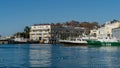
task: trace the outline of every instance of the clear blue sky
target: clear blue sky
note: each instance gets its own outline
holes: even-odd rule
[[[120,20],[120,0],[0,0],[0,34],[4,36],[7,35],[11,35],[15,33],[15,32],[22,31],[25,26],[30,26],[34,24],[45,23],[49,23],[64,22],[73,20],[80,21],[87,21],[91,22],[96,21],[100,23],[101,24],[107,21],[111,20],[116,19]]]

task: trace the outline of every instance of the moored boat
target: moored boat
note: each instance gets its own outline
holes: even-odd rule
[[[92,40],[87,40],[88,45],[92,45],[99,46],[97,45],[110,46],[120,46],[120,40],[119,42],[116,38],[108,37],[104,37],[106,38],[101,38],[94,40],[96,39]]]
[[[60,43],[69,44],[74,44],[83,45],[87,45],[87,41],[86,40],[79,37],[77,38],[70,38],[67,40],[59,40]]]

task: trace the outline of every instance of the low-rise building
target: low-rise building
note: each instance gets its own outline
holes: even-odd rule
[[[80,27],[76,27],[68,26],[64,26],[63,25],[62,30],[59,31],[60,39],[66,39],[70,37],[74,37],[83,36],[83,34],[85,34],[87,30],[86,28]]]

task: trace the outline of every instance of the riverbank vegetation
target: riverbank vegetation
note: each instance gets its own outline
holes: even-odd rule
[[[14,37],[21,38],[21,37],[24,38],[29,38],[30,27],[29,26],[25,26],[24,31],[22,32],[18,32],[14,34]]]

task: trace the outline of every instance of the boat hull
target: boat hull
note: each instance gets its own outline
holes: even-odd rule
[[[105,46],[120,46],[120,42],[102,42],[94,40],[87,40],[88,45],[100,46],[98,45],[102,46],[100,45]]]
[[[60,43],[72,45],[87,45],[87,41],[80,42],[74,41],[61,40],[60,42],[59,40]]]

